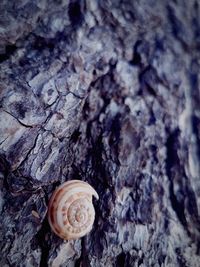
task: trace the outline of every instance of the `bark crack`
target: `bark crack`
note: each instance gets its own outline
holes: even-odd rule
[[[15,116],[11,113],[4,109],[2,110],[11,116],[18,121],[18,123],[24,127],[29,128],[33,128],[34,126],[33,125],[29,125],[25,124],[22,122]]]
[[[16,169],[17,171],[19,169],[28,158],[28,157],[32,151],[35,147],[37,142],[37,140],[39,136],[39,131],[37,135],[35,138],[34,144],[30,149],[23,160],[20,164]]]

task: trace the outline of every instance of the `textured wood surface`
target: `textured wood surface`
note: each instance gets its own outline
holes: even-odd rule
[[[1,0],[0,9],[0,194],[0,266],[29,267],[33,266],[70,267],[87,267],[138,266],[142,267],[161,266],[200,267],[200,89],[199,85],[200,55],[200,2],[194,0],[158,1],[152,0],[130,1],[98,1],[92,0],[71,1],[23,0],[15,1]],[[90,234],[80,240],[65,242],[53,234],[48,224],[46,217],[48,202],[52,193],[58,185],[73,178],[89,182],[99,194],[100,200],[94,202],[96,217],[93,229]]]

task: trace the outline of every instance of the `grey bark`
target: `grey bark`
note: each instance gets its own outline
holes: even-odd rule
[[[200,55],[200,10],[199,1],[192,0],[160,1],[151,0],[131,1],[68,1],[26,0],[14,1],[0,0],[0,57],[1,61],[0,101],[0,221],[1,225],[0,238],[0,266],[38,266],[42,267],[49,266],[93,266],[98,267],[131,266],[187,266],[196,267],[200,266],[200,128],[200,89],[199,85]],[[94,202],[96,217],[93,229],[88,235],[80,240],[65,242],[53,234],[46,219],[48,201],[54,189],[61,183],[73,179],[88,181],[98,192],[100,200]]]

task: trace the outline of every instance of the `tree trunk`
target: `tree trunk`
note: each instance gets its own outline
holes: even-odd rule
[[[0,243],[0,266],[30,267],[34,266],[69,267],[156,266],[177,266],[200,267],[200,260],[200,91],[199,87],[200,53],[200,9],[199,2],[195,0],[158,1],[152,0],[130,1],[99,1],[95,0],[77,1],[58,0],[50,1],[25,0],[15,1],[1,0],[0,36],[0,58],[1,62],[0,105],[0,220],[1,224]],[[99,202],[94,200],[96,215],[92,231],[84,238],[73,241],[63,241],[52,232],[46,219],[47,207],[50,196],[58,185],[73,178],[86,181],[93,186],[100,196]]]

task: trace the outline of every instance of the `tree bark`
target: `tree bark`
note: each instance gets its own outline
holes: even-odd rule
[[[157,1],[103,1],[89,0],[73,1],[61,0],[47,1],[28,0],[12,1],[2,0],[0,4],[0,58],[1,62],[0,81],[0,215],[1,228],[0,237],[0,266],[78,267],[147,266],[187,266],[196,267],[200,266],[200,90],[199,84],[200,56],[200,9],[199,2],[195,0]],[[52,232],[46,219],[47,207],[50,196],[58,185],[73,178],[89,182],[99,194],[100,200],[94,202],[96,214],[95,221],[92,231],[82,239],[71,241],[63,241]]]

